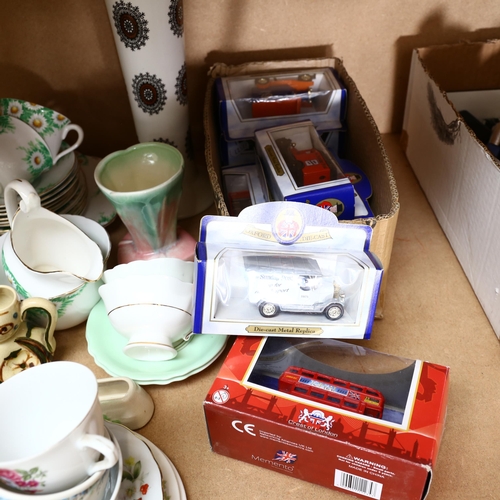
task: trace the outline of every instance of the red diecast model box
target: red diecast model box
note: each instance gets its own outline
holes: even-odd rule
[[[204,411],[212,450],[220,454],[366,499],[391,500],[422,500],[427,496],[444,426],[448,389],[449,367],[384,354],[353,344],[330,339],[321,339],[239,336],[235,341],[204,402]]]

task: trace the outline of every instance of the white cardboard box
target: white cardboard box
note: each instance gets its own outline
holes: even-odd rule
[[[402,142],[408,159],[459,261],[496,333],[500,338],[500,164],[488,151],[462,119],[446,92],[499,89],[500,85],[500,72],[498,66],[500,55],[500,40],[475,43],[464,42],[459,44],[421,48],[414,50],[412,60],[403,128]],[[467,304],[464,304],[464,314],[467,314]]]

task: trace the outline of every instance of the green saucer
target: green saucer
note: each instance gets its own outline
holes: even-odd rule
[[[157,384],[161,385],[184,379],[201,371],[210,365],[222,352],[229,337],[225,335],[194,334],[174,359],[166,361],[140,361],[130,358],[123,353],[122,349],[127,344],[127,339],[116,331],[109,322],[104,304],[101,300],[92,310],[87,321],[86,330],[86,336],[89,352],[93,357],[97,365],[104,369],[109,375],[119,377],[129,377],[140,385]]]

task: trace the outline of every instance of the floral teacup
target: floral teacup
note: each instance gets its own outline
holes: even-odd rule
[[[49,150],[54,164],[63,156],[74,150],[80,145],[83,140],[83,131],[80,126],[71,123],[67,117],[49,108],[36,104],[17,99],[8,98],[0,99],[0,115],[13,117],[25,123],[35,131],[46,144]],[[62,142],[66,137],[70,131],[74,131],[78,134],[76,141],[66,149],[60,151]]]
[[[98,398],[98,385],[94,373],[83,364],[66,361],[55,361],[36,366],[20,373],[0,385],[0,400],[10,402],[2,407],[0,414],[0,471],[10,471],[10,477],[2,476],[0,483],[0,498],[10,497],[4,490],[16,490],[20,493],[55,494],[81,485],[96,473],[105,473],[118,462],[121,453],[107,432]],[[31,477],[38,483],[35,491],[27,491],[28,485],[12,480],[13,473],[22,471],[26,476],[38,472],[38,477]],[[25,404],[28,400],[32,411],[27,411]]]
[[[27,124],[13,117],[6,115],[0,115],[0,193],[3,193],[3,189],[12,181],[16,179],[22,179],[32,182],[42,174],[53,166],[53,161],[50,150],[47,145],[35,131]]]

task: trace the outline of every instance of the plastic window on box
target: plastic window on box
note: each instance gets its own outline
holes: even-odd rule
[[[373,419],[377,422],[383,421],[403,427],[407,425],[418,386],[421,362],[382,353],[352,344],[331,339],[298,339],[273,337],[267,339],[254,364],[248,372],[243,383],[267,392],[271,390],[278,395],[324,409],[334,409],[349,416],[357,415],[362,418]]]
[[[246,77],[227,77],[227,85],[229,97],[234,102],[241,120],[247,120],[275,116],[295,115],[326,112],[330,104],[332,93],[336,89],[334,79],[327,73],[328,69],[320,69],[315,72],[305,71],[298,73],[275,74]]]
[[[306,125],[302,126],[293,126],[289,128],[285,128],[269,133],[272,139],[276,145],[293,179],[293,181],[297,187],[309,186],[319,184],[326,182],[345,179],[345,176],[338,165],[321,142],[312,125]]]
[[[347,253],[304,254],[294,253],[272,253],[227,249],[219,255],[215,262],[215,285],[212,300],[212,319],[216,321],[242,321],[254,324],[267,323],[275,318],[282,324],[318,324],[329,325],[333,322],[344,325],[358,323],[364,297],[364,284],[367,267],[354,256]]]

